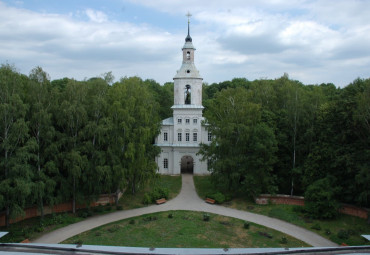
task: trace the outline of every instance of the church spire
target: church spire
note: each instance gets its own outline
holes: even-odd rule
[[[190,35],[190,17],[192,16],[189,11],[186,15],[188,18],[188,33],[186,39],[185,37],[185,42],[192,42],[192,39]]]

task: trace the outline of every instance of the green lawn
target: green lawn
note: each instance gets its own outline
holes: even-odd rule
[[[144,247],[213,248],[257,247],[295,247],[308,246],[305,243],[292,237],[274,230],[250,222],[249,230],[244,228],[244,221],[237,219],[218,215],[210,214],[210,221],[203,221],[203,213],[199,212],[183,211],[172,211],[145,215],[112,223],[86,232],[71,238],[62,243],[79,243],[95,245],[108,245],[121,246]],[[282,243],[282,238],[286,238],[286,244]],[[173,218],[168,218],[169,214],[173,214]]]
[[[258,205],[252,202],[242,198],[236,198],[223,204],[224,206],[241,210],[249,211],[255,213],[277,218],[294,224],[315,232],[324,237],[329,239],[338,244],[344,243],[348,245],[370,245],[370,242],[365,240],[360,234],[370,234],[370,224],[365,220],[360,218],[347,215],[340,215],[334,220],[316,220],[308,218],[296,208],[298,206],[288,205],[276,205],[272,204],[266,205]],[[197,191],[200,197],[205,197],[205,194],[216,191],[210,180],[210,176],[194,176],[194,180]]]

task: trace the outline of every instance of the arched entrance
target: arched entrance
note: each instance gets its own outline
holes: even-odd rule
[[[192,157],[190,156],[183,156],[181,159],[181,173],[188,173],[193,174],[194,161]]]

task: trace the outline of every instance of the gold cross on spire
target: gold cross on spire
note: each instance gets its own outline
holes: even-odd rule
[[[190,23],[190,17],[193,15],[188,11],[189,12],[185,15],[188,17],[188,23]]]

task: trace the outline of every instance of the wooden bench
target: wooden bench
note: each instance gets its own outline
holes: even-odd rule
[[[156,200],[156,204],[158,205],[162,204],[166,202],[166,199],[165,198],[161,198],[161,199]]]
[[[205,202],[212,204],[215,204],[215,200],[210,198],[206,198]]]

